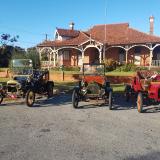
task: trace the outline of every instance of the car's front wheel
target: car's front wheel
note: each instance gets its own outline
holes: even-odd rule
[[[131,86],[130,85],[126,85],[124,93],[125,99],[127,103],[130,99],[130,94]]]
[[[72,96],[72,103],[74,108],[78,108],[79,98],[79,94],[77,90],[74,90]]]
[[[3,100],[3,96],[1,92],[0,94],[0,104],[1,104]]]
[[[109,94],[108,101],[109,109],[112,110],[113,109],[113,105],[112,107],[113,103],[113,99],[112,94],[114,92],[110,91]]]
[[[52,85],[51,83],[47,85],[47,92],[48,98],[53,97],[53,83]]]
[[[28,90],[26,94],[26,102],[27,106],[32,107],[35,101],[35,94],[33,90]]]

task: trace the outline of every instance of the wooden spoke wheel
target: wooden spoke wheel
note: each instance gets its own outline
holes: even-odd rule
[[[0,92],[0,104],[1,104],[3,100],[3,96]]]
[[[48,84],[47,88],[47,92],[48,98],[54,97],[53,96],[53,84]]]
[[[79,94],[77,90],[74,90],[72,96],[72,103],[74,108],[78,108],[79,98]]]
[[[112,110],[113,109],[113,105],[112,107],[113,103],[112,93],[114,93],[112,91],[109,92],[108,103],[109,109]]]
[[[143,111],[143,94],[140,92],[139,91],[137,98],[137,108],[139,113],[142,113]]]
[[[127,103],[130,99],[130,94],[131,86],[130,85],[126,85],[124,93],[125,99]]]
[[[34,94],[33,90],[28,90],[26,96],[26,102],[27,106],[32,107],[35,101],[35,92]]]

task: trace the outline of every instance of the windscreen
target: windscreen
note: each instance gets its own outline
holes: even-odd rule
[[[28,59],[15,59],[13,60],[12,61],[12,67],[15,68],[30,68],[34,65],[32,65],[32,60]]]
[[[84,64],[83,67],[83,71],[84,75],[104,75],[105,73],[105,68],[104,64]]]

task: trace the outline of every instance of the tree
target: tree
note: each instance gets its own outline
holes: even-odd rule
[[[0,67],[7,67],[9,66],[9,62],[11,58],[14,51],[14,47],[10,44],[12,44],[18,40],[19,36],[13,36],[13,37],[9,34],[2,34],[0,37]]]
[[[18,41],[19,36],[18,35],[11,37],[11,35],[9,34],[2,34],[0,39],[0,43],[2,46],[3,47],[7,45],[9,44],[7,43],[13,43]]]
[[[40,59],[39,54],[36,49],[35,47],[31,47],[33,48],[29,48],[28,47],[26,56],[29,60],[30,58],[33,62],[33,68],[40,68]]]

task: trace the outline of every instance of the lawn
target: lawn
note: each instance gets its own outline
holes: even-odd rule
[[[116,72],[112,71],[114,72],[106,72],[106,74],[104,75],[109,76],[134,76],[135,72]]]
[[[56,82],[55,85],[55,89],[59,89],[61,91],[71,91],[74,87],[78,85],[78,82]],[[112,89],[113,87],[113,92],[116,93],[123,93],[125,87],[124,84],[111,84]]]

